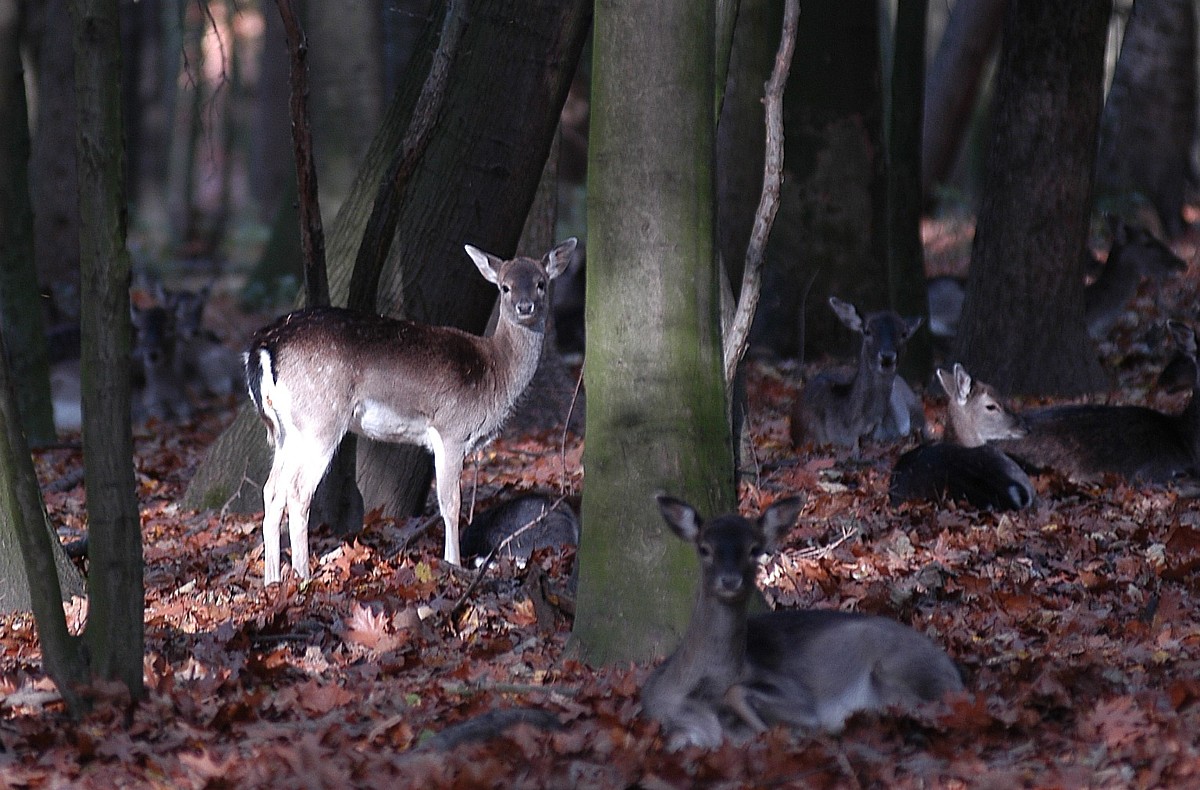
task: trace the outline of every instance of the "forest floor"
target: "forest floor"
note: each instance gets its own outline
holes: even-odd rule
[[[135,435],[145,558],[146,700],[132,707],[113,689],[98,688],[94,711],[80,721],[69,718],[42,667],[31,615],[0,617],[0,788],[621,787],[1200,787],[1200,503],[1194,490],[1121,484],[1079,485],[1052,474],[1035,478],[1039,501],[1023,513],[992,514],[949,503],[891,506],[886,495],[890,465],[905,446],[869,446],[851,461],[827,451],[795,452],[788,442],[787,412],[809,368],[756,362],[749,366],[748,385],[754,453],[739,492],[743,512],[756,512],[788,492],[807,491],[806,508],[780,553],[764,562],[759,582],[773,605],[834,608],[886,615],[912,625],[944,647],[962,669],[969,692],[918,712],[855,716],[841,736],[808,737],[777,729],[745,744],[667,753],[658,726],[639,716],[638,692],[651,666],[592,668],[568,657],[572,600],[566,584],[574,551],[542,550],[524,570],[500,560],[479,579],[440,561],[440,528],[374,516],[351,543],[322,532],[310,538],[319,566],[311,584],[263,588],[259,517],[184,510],[175,505],[208,446],[231,419],[236,401],[213,405],[185,424],[152,424]],[[1161,334],[1146,329],[1169,314],[1195,322],[1200,279],[1194,242],[1175,248],[1191,265],[1184,279],[1140,300],[1141,327],[1122,324],[1100,352],[1118,380],[1109,400],[1180,410],[1187,395],[1167,396],[1150,391],[1168,352]],[[580,492],[580,440],[544,434],[502,438],[486,449],[478,469],[478,506],[527,490]],[[54,485],[77,476],[82,454],[68,447],[36,453],[49,511],[65,542],[83,533],[86,515],[82,484]],[[72,600],[67,611],[75,629],[86,616],[86,603]],[[489,711],[535,709],[516,725]],[[928,418],[938,424],[942,405],[927,395]]]

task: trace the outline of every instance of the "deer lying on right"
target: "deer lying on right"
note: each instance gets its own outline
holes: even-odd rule
[[[1188,264],[1173,253],[1169,246],[1155,237],[1143,227],[1128,224],[1117,217],[1109,216],[1113,239],[1108,258],[1094,281],[1085,288],[1085,318],[1089,336],[1096,340],[1105,338],[1119,319],[1130,300],[1136,293],[1143,279],[1162,280],[1171,275],[1186,270]]]
[[[1110,473],[1137,482],[1165,483],[1182,476],[1195,475],[1200,468],[1200,370],[1197,366],[1197,337],[1195,329],[1178,321],[1169,321],[1166,326],[1183,357],[1191,361],[1191,400],[1179,415],[1166,414],[1143,406],[1103,405],[1064,405],[1022,414],[1028,432],[1024,438],[1000,441],[997,445],[1024,466],[1037,469],[1050,468],[1076,479],[1090,480]]]
[[[853,713],[916,705],[964,688],[957,668],[944,652],[915,630],[887,618],[832,610],[775,611],[748,618],[747,609],[761,555],[770,550],[793,523],[803,502],[799,497],[777,501],[754,522],[733,513],[706,521],[687,503],[664,495],[657,497],[661,513],[674,534],[696,547],[701,573],[693,614],[680,645],[648,678],[641,695],[644,711],[662,724],[670,750],[692,745],[714,749],[727,734],[736,737],[780,723],[810,731],[838,732]]]
[[[972,379],[962,366],[956,363],[952,372],[939,368],[935,375],[948,397],[947,423],[943,442],[919,446],[901,455],[892,470],[889,491],[892,504],[914,499],[941,501],[946,499],[963,500],[978,508],[1000,510],[1021,509],[1029,506],[1034,498],[1034,489],[1026,473],[1006,454],[988,442],[995,440],[1021,438],[1026,434],[1018,419],[1006,409],[990,386]]]
[[[831,296],[828,303],[844,325],[862,337],[857,367],[849,376],[842,371],[823,371],[813,378],[801,392],[792,409],[790,431],[793,445],[798,446],[807,441],[820,445],[857,446],[861,439],[890,440],[903,438],[913,433],[924,433],[925,425],[923,408],[919,399],[904,380],[897,375],[900,350],[920,326],[922,318],[906,319],[891,311],[875,312],[862,316],[854,305]]]

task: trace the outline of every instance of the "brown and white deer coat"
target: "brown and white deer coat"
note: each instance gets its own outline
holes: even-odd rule
[[[280,580],[280,532],[283,515],[287,510],[293,569],[303,579],[308,578],[307,528],[311,499],[343,435],[349,431],[380,441],[421,445],[433,452],[438,503],[445,526],[444,558],[460,565],[459,535],[460,481],[465,455],[497,434],[537,368],[545,328],[548,282],[565,268],[577,244],[573,237],[555,247],[540,261],[522,257],[506,261],[468,245],[465,249],[482,275],[500,289],[499,323],[492,337],[482,337],[454,329],[324,307],[294,311],[254,334],[246,355],[247,385],[274,447],[274,459],[264,490],[264,575],[267,585]]]

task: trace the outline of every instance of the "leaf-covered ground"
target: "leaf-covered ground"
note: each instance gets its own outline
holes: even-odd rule
[[[374,517],[353,543],[319,533],[311,539],[320,566],[313,583],[264,589],[257,518],[180,510],[175,504],[206,447],[231,418],[233,403],[217,404],[184,426],[153,424],[135,439],[146,565],[146,701],[131,708],[116,689],[97,688],[95,712],[80,722],[68,718],[42,669],[31,616],[0,618],[0,788],[83,787],[645,787],[1200,787],[1200,507],[1194,491],[1121,485],[1077,485],[1051,474],[1035,478],[1040,501],[1026,513],[997,515],[949,505],[888,505],[887,472],[901,447],[870,447],[854,460],[828,452],[794,453],[787,440],[787,410],[807,370],[755,363],[748,376],[754,453],[740,495],[745,512],[755,512],[784,493],[806,490],[809,503],[781,553],[764,564],[760,582],[777,605],[830,607],[889,615],[931,635],[962,666],[970,694],[910,715],[857,716],[839,737],[803,737],[781,730],[712,752],[665,753],[657,726],[639,717],[638,690],[650,667],[589,668],[567,657],[573,603],[566,587],[572,552],[541,552],[525,570],[503,561],[482,576],[447,568],[440,560],[440,525]],[[1145,327],[1166,313],[1195,320],[1197,271],[1194,260],[1186,279],[1140,299],[1142,329],[1123,324],[1102,351],[1120,380],[1110,399],[1181,409],[1185,398],[1148,392],[1167,352]],[[547,434],[503,439],[489,447],[478,468],[478,507],[527,489],[580,491],[580,443]],[[37,461],[51,515],[65,541],[82,534],[85,516],[78,449],[40,451]],[[77,600],[67,610],[77,628],[87,609]],[[940,404],[927,397],[930,419],[940,419]]]

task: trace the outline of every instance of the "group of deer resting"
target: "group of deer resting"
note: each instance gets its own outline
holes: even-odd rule
[[[264,493],[264,583],[280,582],[280,528],[287,512],[293,571],[302,579],[310,577],[307,534],[311,499],[341,438],[348,430],[381,441],[418,444],[434,455],[438,505],[445,525],[445,560],[459,564],[460,480],[464,456],[497,434],[537,367],[546,318],[549,282],[566,268],[577,242],[569,238],[538,260],[520,257],[507,261],[466,245],[479,272],[499,289],[499,323],[491,337],[326,307],[294,311],[255,333],[245,355],[246,382],[275,451]],[[681,644],[649,677],[641,694],[645,713],[662,723],[668,747],[712,747],[780,723],[808,731],[838,731],[851,714],[938,699],[964,687],[958,670],[944,651],[915,630],[887,618],[829,610],[777,611],[748,616],[758,562],[787,534],[804,502],[799,496],[780,499],[755,520],[728,513],[706,521],[688,503],[660,494],[657,504],[670,530],[695,547],[701,570],[695,607]],[[1052,467],[1077,476],[1111,473],[1158,483],[1195,470],[1200,438],[1196,332],[1182,323],[1170,322],[1170,334],[1191,365],[1193,400],[1180,416],[1132,406],[1062,406],[1015,416],[959,365],[936,374],[949,399],[945,439],[907,452],[895,464],[891,485],[892,500],[953,498],[994,509],[1027,507],[1035,494],[1024,468]],[[794,442],[855,446],[862,440],[898,440],[924,431],[922,402],[897,373],[899,350],[921,323],[886,311],[863,316],[854,306],[833,297],[829,303],[845,325],[862,336],[858,365],[852,373],[819,373],[804,388],[794,406]],[[1089,322],[1109,327],[1128,294],[1128,276],[1112,270],[1123,261],[1143,274],[1153,269],[1154,239],[1131,238],[1122,227],[1101,279],[1118,283],[1089,291]],[[1108,286],[1126,289],[1120,300],[1107,292]]]

